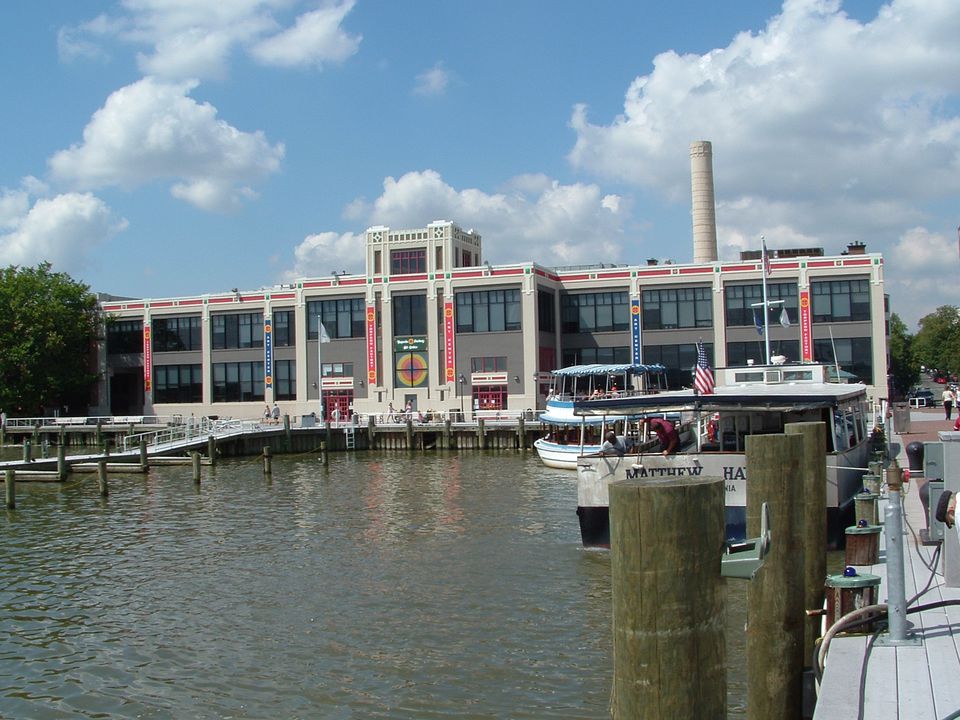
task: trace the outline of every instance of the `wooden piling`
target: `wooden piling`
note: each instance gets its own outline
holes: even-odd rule
[[[216,466],[217,444],[216,438],[213,434],[208,437],[207,450],[207,454],[210,461],[211,466]]]
[[[522,450],[526,450],[526,440],[525,423],[523,415],[518,416],[518,430],[517,432],[518,436],[519,448]]]
[[[16,495],[15,486],[16,482],[15,477],[15,471],[9,468],[5,470],[5,498],[6,508],[11,510],[16,508],[16,504],[15,495]]]
[[[320,450],[322,458],[323,463],[324,467],[329,465],[329,457],[328,446],[325,441],[321,441],[320,446]]]
[[[290,452],[292,445],[292,440],[290,418],[289,414],[283,414],[283,422],[284,432],[286,447],[287,452]]]
[[[611,716],[614,720],[695,718],[716,719],[726,718],[726,665],[724,635],[725,621],[720,564],[724,541],[724,488],[721,478],[684,477],[665,480],[623,481],[610,484],[610,516],[614,677],[610,705]]]
[[[453,447],[452,428],[452,422],[450,418],[447,418],[444,423],[443,445],[445,449],[450,449]]]
[[[367,423],[368,443],[368,448],[371,450],[376,449],[376,426],[374,414],[369,414]]]
[[[272,452],[270,446],[263,446],[263,473],[268,476],[272,475]],[[321,441],[321,452],[324,445]]]
[[[406,419],[406,448],[411,451],[414,450],[414,437],[413,424],[411,419]]]
[[[802,690],[804,659],[804,586],[805,558],[803,539],[804,514],[802,484],[799,472],[803,454],[803,438],[799,435],[768,434],[746,436],[747,477],[747,537],[758,536],[760,529],[760,509],[763,502],[768,503],[772,536],[770,552],[748,589],[747,658],[747,720],[800,720],[802,711]]]
[[[57,446],[57,472],[58,478],[61,482],[65,482],[67,478],[68,468],[66,461],[66,448],[62,443]]]
[[[139,442],[139,460],[141,468],[145,473],[148,468],[148,461],[147,442],[145,438],[141,438]]]
[[[101,497],[107,497],[109,493],[107,475],[107,462],[104,460],[100,460],[97,464],[98,481],[99,489],[99,493]]]
[[[30,440],[24,439],[23,443],[22,454],[23,462],[28,463],[32,461],[32,445]]]
[[[803,512],[802,546],[804,550],[804,597],[806,610],[820,610],[824,605],[824,583],[827,573],[826,550],[826,425],[822,422],[786,423],[785,430],[787,435],[798,434],[803,440],[801,464],[799,470],[802,482]],[[812,615],[805,624],[803,657],[805,666],[811,663],[816,639],[820,636],[821,617]]]
[[[478,439],[478,446],[480,450],[485,450],[487,446],[486,438],[485,423],[484,418],[479,418],[478,421],[477,437]]]

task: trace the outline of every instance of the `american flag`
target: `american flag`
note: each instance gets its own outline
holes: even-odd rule
[[[706,354],[702,340],[697,342],[697,362],[695,371],[694,386],[696,392],[706,395],[714,393],[714,379],[713,374],[708,363]]]
[[[762,258],[763,268],[765,275],[770,276],[772,272],[768,251],[765,244],[765,240],[762,239]]]

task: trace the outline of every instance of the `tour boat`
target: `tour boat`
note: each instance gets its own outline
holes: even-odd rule
[[[664,370],[663,365],[617,364],[590,364],[572,366],[552,371],[553,385],[547,399],[545,412],[538,418],[548,434],[533,443],[543,463],[548,467],[573,470],[577,469],[577,459],[581,455],[599,451],[607,431],[612,429],[622,438],[629,417],[621,415],[589,416],[574,415],[574,400],[579,399],[601,398],[623,399],[654,391],[650,378],[660,379]]]
[[[724,478],[726,531],[729,540],[746,538],[746,473],[745,437],[758,434],[783,433],[786,423],[824,421],[827,429],[827,511],[828,543],[834,546],[841,544],[856,493],[860,490],[870,448],[871,415],[864,384],[829,382],[826,365],[800,364],[718,368],[716,386],[710,395],[688,389],[628,397],[577,401],[573,411],[584,418],[664,415],[677,418],[688,439],[675,455],[663,456],[654,438],[635,437],[634,450],[623,456],[583,453],[578,459],[578,513],[583,546],[609,547],[608,488],[611,482],[628,479],[680,477],[689,475]]]

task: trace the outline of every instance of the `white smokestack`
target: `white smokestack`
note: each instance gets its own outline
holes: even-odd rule
[[[693,240],[694,244],[694,263],[708,263],[717,261],[717,243],[712,155],[712,144],[708,141],[695,141],[690,144],[691,172]]]

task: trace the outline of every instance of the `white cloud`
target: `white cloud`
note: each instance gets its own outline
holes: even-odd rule
[[[627,89],[622,113],[607,124],[591,123],[586,106],[575,107],[570,122],[578,138],[568,157],[573,166],[596,175],[654,189],[676,203],[689,203],[689,143],[703,138],[713,142],[718,222],[729,253],[744,245],[756,248],[763,233],[773,248],[805,243],[839,253],[852,239],[867,242],[868,250],[884,251],[910,227],[939,225],[937,202],[960,194],[960,119],[956,110],[960,84],[959,3],[942,0],[892,0],[868,23],[846,16],[838,0],[786,0],[780,12],[758,33],[739,33],[729,44],[700,55],[663,52],[655,58],[652,72],[636,78]],[[900,268],[888,266],[887,280],[899,281]]]
[[[893,309],[907,324],[910,331],[915,331],[918,319],[944,305],[960,305],[960,284],[954,280],[960,250],[956,237],[930,231],[922,227],[913,227],[898,237],[885,257],[885,290],[898,300]]]
[[[31,205],[32,200],[26,191],[3,191],[0,195],[0,227],[11,231],[0,235],[0,265],[34,265],[48,260],[57,271],[74,272],[86,266],[90,254],[101,244],[127,227],[127,221],[116,217],[103,201],[89,193],[67,193],[37,200]]]
[[[255,194],[249,184],[277,171],[284,153],[283,144],[271,146],[261,132],[245,133],[218,119],[216,108],[206,103],[199,103],[187,96],[197,82],[165,83],[152,78],[146,78],[113,93],[93,116],[83,132],[83,143],[58,152],[48,160],[54,179],[80,189],[91,189],[107,186],[132,187],[157,180],[174,179],[172,194],[205,210],[230,211]]]
[[[414,94],[425,96],[436,96],[444,93],[448,85],[450,79],[448,71],[443,67],[443,63],[438,62],[431,68],[417,75],[415,85],[413,90]]]
[[[353,0],[344,2],[327,4],[317,10],[305,13],[297,18],[293,26],[259,42],[253,47],[251,53],[255,58],[268,65],[287,66],[313,65],[319,67],[328,62],[340,63],[357,52],[362,37],[349,35],[341,28],[341,24],[354,5]]]
[[[299,278],[329,275],[334,271],[345,270],[349,272],[364,272],[365,239],[364,234],[325,232],[307,236],[295,249],[295,263],[293,268],[284,272],[283,277],[285,282],[290,282]]]
[[[66,61],[87,57],[106,57],[111,40],[148,48],[138,55],[138,64],[144,74],[174,80],[194,78],[221,78],[226,76],[231,54],[245,50],[255,60],[272,66],[312,65],[318,67],[327,62],[341,62],[356,52],[361,38],[347,33],[339,26],[355,4],[353,0],[317,3],[300,0],[231,0],[224,2],[197,2],[193,0],[125,0],[119,12],[112,16],[104,15],[75,27],[60,28],[59,37],[60,56]],[[299,7],[311,8],[292,19],[292,24],[285,26],[287,15]]]
[[[597,186],[582,184],[563,185],[544,176],[534,175],[521,176],[506,184],[504,192],[490,194],[477,189],[458,190],[445,183],[437,171],[409,172],[398,179],[389,177],[384,180],[382,194],[371,203],[355,201],[349,205],[354,212],[364,209],[366,226],[384,225],[396,228],[420,227],[434,219],[451,219],[466,229],[475,228],[482,233],[484,257],[494,263],[524,262],[533,260],[547,266],[617,262],[620,257],[627,212],[621,197],[603,194]],[[285,274],[287,279],[329,274],[330,270],[342,268],[354,272],[364,272],[363,235],[324,232],[306,238],[296,250],[296,266]]]

